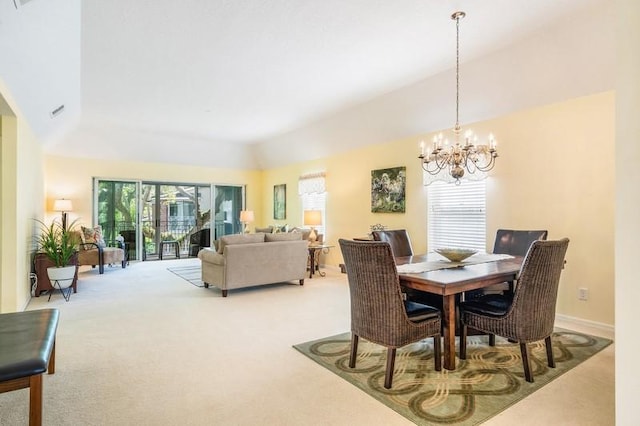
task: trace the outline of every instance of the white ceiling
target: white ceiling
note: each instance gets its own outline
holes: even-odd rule
[[[452,68],[455,63],[455,23],[449,17],[458,8],[468,14],[461,24],[461,59],[463,63],[511,45],[556,22],[569,21],[576,12],[600,4],[606,0],[183,0],[45,0],[32,1],[16,9],[11,1],[7,0],[0,6],[0,35],[10,35],[15,43],[0,42],[6,73],[0,75],[37,135],[42,138],[50,151],[96,156],[96,142],[103,148],[102,155],[142,160],[202,163],[202,152],[219,155],[248,152],[242,145],[268,143],[280,136]],[[65,103],[65,117],[50,119],[48,112]],[[56,54],[48,61],[33,58]],[[182,158],[177,151],[191,154]]]

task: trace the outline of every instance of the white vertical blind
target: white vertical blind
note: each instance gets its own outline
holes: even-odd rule
[[[428,187],[428,244],[429,250],[446,247],[455,248],[468,248],[486,251],[486,193],[485,186],[486,180],[473,181],[463,180],[459,185],[439,181],[431,183]]]

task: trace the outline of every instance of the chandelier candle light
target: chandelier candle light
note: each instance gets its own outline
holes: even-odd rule
[[[452,145],[441,133],[434,137],[432,146],[427,153],[424,141],[421,142],[421,153],[418,157],[421,162],[423,170],[432,175],[437,175],[442,172],[447,173],[454,179],[456,184],[460,184],[460,180],[465,174],[465,170],[472,175],[475,171],[486,172],[492,169],[498,156],[495,138],[491,133],[487,144],[477,144],[477,137],[468,129],[463,136],[459,120],[459,21],[467,15],[461,10],[452,14],[451,18],[456,21],[456,121],[453,130],[454,140]]]

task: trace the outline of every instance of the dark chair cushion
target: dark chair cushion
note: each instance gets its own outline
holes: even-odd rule
[[[405,310],[409,319],[413,322],[421,322],[426,320],[435,319],[440,317],[440,311],[432,306],[422,304],[410,301],[404,301]]]
[[[511,295],[493,294],[488,294],[469,301],[462,302],[458,305],[461,311],[467,311],[483,315],[495,317],[500,317],[506,315],[512,303],[513,298]]]

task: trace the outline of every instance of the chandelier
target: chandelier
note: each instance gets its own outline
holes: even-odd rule
[[[425,147],[425,143],[421,141],[421,153],[418,157],[421,162],[423,170],[432,175],[447,174],[454,179],[456,184],[460,184],[460,179],[465,175],[465,171],[472,175],[476,172],[487,172],[493,168],[497,157],[496,142],[492,134],[489,135],[488,144],[478,144],[477,137],[469,130],[463,133],[459,121],[459,21],[466,16],[465,12],[459,11],[452,14],[451,19],[456,21],[456,121],[453,130],[453,144],[441,133],[433,137],[433,145],[429,148]]]

